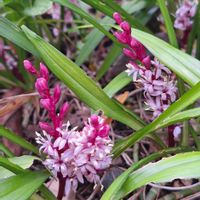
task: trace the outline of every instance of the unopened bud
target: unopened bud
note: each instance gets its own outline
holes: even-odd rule
[[[41,129],[46,131],[46,132],[50,133],[54,130],[53,129],[48,123],[44,122],[39,122],[39,125]]]
[[[107,125],[102,126],[104,127],[99,131],[99,136],[103,137],[107,137],[109,133],[110,129],[109,125],[105,124]]]
[[[48,80],[49,76],[49,73],[47,67],[42,63],[40,63],[40,76],[47,80]]]
[[[99,125],[99,117],[96,115],[92,115],[89,119],[90,124],[94,127],[98,127]]]
[[[59,117],[60,121],[63,121],[64,118],[69,109],[69,105],[67,102],[63,104],[60,110]]]
[[[42,97],[45,97],[49,91],[48,84],[46,80],[47,79],[41,78],[39,78],[36,80],[35,87],[38,91]]]
[[[120,26],[126,33],[131,34],[131,28],[128,22],[125,21],[121,23]]]
[[[52,109],[52,105],[50,99],[42,99],[41,98],[40,103],[46,110],[51,111]]]
[[[114,35],[119,41],[120,42],[124,44],[127,44],[127,39],[125,35],[119,32],[115,32]]]
[[[33,74],[37,74],[37,70],[35,68],[29,60],[24,60],[23,64],[24,64],[25,69],[30,73]]]
[[[59,101],[61,94],[61,89],[59,85],[56,85],[54,89],[54,94],[53,95],[55,104]]]
[[[135,53],[135,52],[132,51],[132,50],[125,48],[124,47],[123,52],[124,54],[129,57],[135,60],[137,57]]]
[[[151,61],[150,56],[146,56],[142,61],[142,62],[147,69],[149,69],[151,65]]]
[[[121,21],[122,23],[121,15],[117,12],[116,11],[113,15],[113,17],[117,24],[120,25]]]

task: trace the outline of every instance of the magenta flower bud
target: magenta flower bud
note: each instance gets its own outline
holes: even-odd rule
[[[150,56],[146,56],[142,61],[142,62],[147,69],[149,69],[151,65],[151,61]]]
[[[41,129],[46,131],[46,132],[50,133],[54,130],[53,129],[48,123],[44,122],[39,122],[39,125]]]
[[[35,68],[29,60],[24,60],[23,64],[24,64],[25,69],[30,73],[33,74],[37,74],[37,70]]]
[[[40,76],[47,80],[49,79],[49,73],[47,67],[42,63],[40,63]]]
[[[42,97],[45,97],[49,91],[47,80],[43,78],[39,78],[36,80],[35,87],[38,91]]]
[[[129,57],[135,60],[137,57],[137,56],[132,50],[125,48],[124,47],[123,52],[124,54]]]
[[[99,125],[99,119],[97,115],[93,115],[88,119],[90,120],[90,124],[94,127],[97,128]]]
[[[139,48],[140,44],[141,43],[134,38],[132,38],[131,41],[131,46],[134,50],[138,48]]]
[[[59,117],[59,118],[61,122],[64,118],[69,109],[69,105],[67,102],[63,104],[60,110]]]
[[[131,46],[134,50],[136,53],[139,60],[142,61],[146,56],[146,51],[143,45],[138,41],[134,38],[132,38],[131,42]]]
[[[113,15],[113,17],[117,24],[120,25],[122,21],[121,16],[118,12],[115,12]]]
[[[102,129],[100,130],[98,135],[101,137],[107,137],[109,134],[110,129],[109,125],[105,124],[107,125],[104,125]]]
[[[131,34],[131,28],[128,22],[125,21],[121,23],[120,26],[126,33]]]
[[[50,99],[42,99],[41,98],[40,103],[46,110],[51,111],[53,107],[52,103],[51,103]]]
[[[127,44],[127,38],[124,36],[125,35],[119,32],[115,32],[114,35],[119,41],[120,42],[124,44]]]
[[[55,104],[59,101],[61,94],[61,89],[59,85],[56,85],[54,89],[54,93],[53,96]]]

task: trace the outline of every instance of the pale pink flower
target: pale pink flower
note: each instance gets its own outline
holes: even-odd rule
[[[185,0],[182,4],[178,10],[177,8],[176,14],[176,18],[174,23],[174,27],[183,31],[190,29],[193,23],[193,18],[196,12],[197,4],[196,5],[195,1]]]

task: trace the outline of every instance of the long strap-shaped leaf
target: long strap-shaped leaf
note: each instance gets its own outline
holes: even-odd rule
[[[132,36],[139,40],[143,45],[147,47],[152,54],[158,58],[161,62],[167,66],[186,82],[192,86],[193,85],[194,85],[200,81],[200,61],[199,61],[193,57],[177,49],[160,39],[147,33],[141,31],[136,29],[132,29]]]
[[[22,168],[18,165],[11,162],[6,158],[2,157],[0,157],[0,166],[1,166],[16,174],[22,174],[27,172],[29,171]],[[56,198],[51,191],[47,188],[45,187],[47,186],[42,185],[39,189],[42,193],[46,199],[51,200],[56,200]],[[50,177],[50,174],[49,175]]]
[[[178,152],[182,149],[174,149],[170,149],[155,153],[143,159],[137,163],[133,165],[116,179],[104,194],[100,200],[116,200],[121,199],[131,192],[140,187],[152,182],[159,183],[164,182],[168,182],[178,178],[186,179],[193,178],[200,178],[200,173],[199,169],[200,165],[200,152],[195,152],[181,153],[174,156],[168,158],[164,158],[157,162],[148,164],[146,163],[169,153]],[[145,164],[146,164],[143,168],[138,168]],[[134,170],[139,169],[136,171]]]
[[[161,160],[155,163],[151,163],[143,167],[129,175],[127,179],[122,186],[119,192],[115,197],[115,199],[120,199],[129,193],[135,190],[140,187],[152,182],[157,183],[159,183],[168,182],[178,178],[184,179],[199,178],[200,178],[200,152],[190,152],[186,153],[181,153],[174,156],[168,158],[164,158]]]
[[[115,196],[117,196],[122,186],[132,172],[153,161],[164,156],[166,156],[169,154],[179,153],[184,151],[188,151],[188,149],[179,147],[175,147],[175,148],[164,149],[164,150],[156,152],[146,157],[135,163],[119,176],[116,178],[105,192],[102,197],[101,200],[105,200],[110,199],[108,200],[115,199]]]
[[[23,138],[17,135],[10,130],[6,128],[1,125],[0,128],[0,136],[4,137],[8,139],[14,143],[15,143],[26,149],[31,151],[35,153],[35,154],[39,154],[39,152],[37,148],[33,145],[27,141]]]
[[[41,38],[24,26],[22,28],[27,36],[33,44],[40,54],[42,58],[53,73],[67,85],[80,99],[88,105],[95,110],[100,110],[104,111],[107,116],[117,120],[127,125],[136,130],[140,129],[143,125],[139,118],[127,112],[120,106],[116,102],[112,100],[105,94],[101,88],[97,86],[95,82],[82,71],[79,67],[60,52]]]
[[[42,184],[49,176],[49,173],[48,173],[44,171],[40,171],[36,172],[27,172],[5,179],[0,182],[0,199],[3,200],[27,200]]]
[[[39,55],[34,47],[31,43],[25,36],[25,35],[21,30],[21,29],[16,26],[8,20],[7,19],[0,16],[0,35],[6,38],[22,48],[30,52],[36,56],[40,56]]]
[[[174,103],[156,119],[150,124],[149,124],[143,128],[129,136],[130,137],[125,138],[117,143],[115,145],[113,151],[115,157],[120,155],[120,153],[124,151],[126,149],[131,146],[136,142],[143,138],[143,137],[156,130],[160,128],[168,125],[167,120],[169,119],[182,110],[188,106],[193,103],[198,99],[200,98],[200,83],[199,83],[193,87],[179,99]],[[165,122],[166,119],[166,124]]]

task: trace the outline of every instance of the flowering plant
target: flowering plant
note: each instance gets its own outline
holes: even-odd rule
[[[199,122],[200,111],[199,107],[200,89],[200,36],[199,31],[200,5],[196,0],[170,1],[159,0],[146,2],[121,0],[117,2],[113,1],[97,0],[66,1],[62,0],[44,1],[30,0],[28,4],[21,1],[7,1],[3,3],[0,20],[0,53],[1,57],[0,70],[0,85],[2,89],[2,99],[0,103],[0,134],[3,138],[0,147],[1,154],[0,159],[0,199],[8,200],[45,199],[51,200],[78,199],[99,199],[103,200],[128,198],[139,199],[147,198],[174,199],[180,195],[185,197],[198,191],[198,185],[200,161]]]

